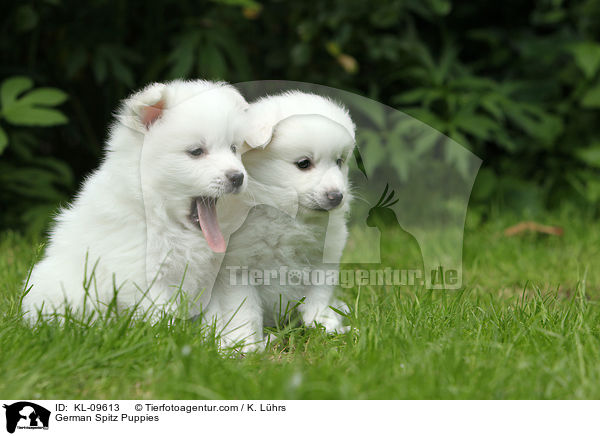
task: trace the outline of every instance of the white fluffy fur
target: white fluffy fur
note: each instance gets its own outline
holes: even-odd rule
[[[252,149],[244,154],[242,159],[250,177],[247,191],[239,197],[227,200],[244,202],[246,208],[252,208],[242,227],[231,236],[226,254],[208,306],[204,315],[207,322],[215,323],[225,346],[242,343],[242,351],[248,351],[263,346],[263,325],[274,325],[278,316],[304,298],[298,309],[305,325],[322,324],[328,332],[343,331],[341,316],[328,306],[346,309],[345,305],[333,298],[334,287],[330,285],[281,285],[276,277],[271,284],[241,285],[241,274],[234,267],[246,267],[250,270],[279,270],[281,266],[294,270],[337,270],[347,235],[345,215],[349,207],[348,168],[345,163],[339,168],[336,162],[340,157],[345,161],[351,156],[354,145],[354,125],[348,113],[344,108],[328,99],[315,95],[298,92],[264,98],[250,105],[246,122],[247,127],[246,142]],[[336,190],[345,194],[342,204],[328,211],[314,209],[327,206],[326,192]],[[311,157],[314,167],[308,170],[300,170],[295,163],[303,157]],[[237,274],[237,284],[232,283],[231,274]]]
[[[151,309],[166,310],[180,286],[190,301],[196,301],[191,310],[193,315],[211,296],[204,290],[211,285],[221,257],[211,251],[198,227],[190,219],[192,199],[199,196],[219,197],[233,190],[224,173],[233,170],[244,172],[239,153],[232,153],[231,144],[240,143],[237,123],[247,107],[245,100],[234,88],[226,84],[197,80],[151,85],[126,100],[117,115],[118,121],[112,126],[104,160],[98,170],[88,177],[73,204],[59,213],[43,258],[33,269],[29,283],[31,289],[24,299],[23,308],[29,318],[34,321],[37,316],[63,312],[67,304],[75,312],[82,313],[86,301],[86,309],[102,309],[114,299],[114,286],[118,287],[117,307],[122,308],[138,307],[141,312]],[[165,104],[162,116],[147,128],[143,121],[144,109],[158,102]],[[187,152],[200,144],[206,149],[206,155],[195,159]],[[228,217],[222,215],[219,220],[224,234],[231,228]]]

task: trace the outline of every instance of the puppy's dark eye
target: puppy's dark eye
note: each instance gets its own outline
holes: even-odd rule
[[[233,153],[235,154],[237,152],[237,148],[235,144],[232,144],[230,148]]]
[[[309,158],[304,158],[296,162],[296,165],[299,169],[304,170],[309,169],[312,165],[312,164]]]
[[[337,159],[336,163],[339,168],[341,168],[344,162],[343,159],[339,158],[340,159]]]
[[[202,148],[200,147],[189,150],[187,152],[190,156],[197,157],[202,155],[205,154],[205,150]]]

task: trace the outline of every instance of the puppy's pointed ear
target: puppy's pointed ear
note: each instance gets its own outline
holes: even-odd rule
[[[280,118],[275,106],[263,104],[256,104],[249,107],[245,114],[244,127],[244,140],[246,145],[250,148],[263,148],[267,146],[271,140],[276,126]]]
[[[241,146],[240,150],[239,150],[242,155],[247,152],[252,150],[256,147],[252,147],[245,141],[244,141]]]
[[[155,121],[161,117],[164,109],[165,103],[163,100],[160,100],[155,103],[151,105],[142,106],[141,111],[140,117],[143,125],[148,129]]]
[[[166,85],[161,83],[156,83],[148,86],[125,100],[122,108],[117,118],[125,125],[142,133],[148,131],[155,122],[162,117],[167,106]]]
[[[249,131],[245,139],[246,144],[251,148],[264,148],[271,140],[274,126],[264,125],[262,126],[257,126]]]

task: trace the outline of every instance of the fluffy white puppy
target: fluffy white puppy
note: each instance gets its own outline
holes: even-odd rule
[[[191,306],[191,316],[210,300],[209,290],[226,247],[223,231],[229,227],[228,216],[216,218],[216,200],[229,193],[238,193],[245,188],[247,179],[238,150],[241,143],[237,122],[248,106],[243,97],[230,85],[198,80],[153,84],[125,100],[111,129],[104,159],[99,169],[88,177],[72,205],[59,213],[50,237],[44,258],[34,267],[28,284],[31,288],[23,300],[24,315],[34,321],[38,316],[64,312],[67,307],[80,314],[101,310],[112,304],[119,308],[136,308],[141,312],[151,311],[153,315],[177,306],[172,299],[182,290]]]
[[[316,95],[297,92],[263,98],[250,105],[245,123],[248,129],[245,139],[250,149],[241,157],[249,176],[248,188],[245,194],[227,201],[243,201],[250,211],[242,227],[231,236],[226,254],[209,303],[204,315],[206,321],[215,324],[224,345],[242,344],[242,352],[263,346],[263,325],[275,325],[280,317],[296,305],[305,325],[323,325],[328,332],[347,330],[342,325],[342,317],[329,306],[347,310],[344,304],[333,298],[341,254],[347,237],[345,215],[349,207],[348,168],[346,162],[353,151],[355,127],[346,109],[330,100]]]

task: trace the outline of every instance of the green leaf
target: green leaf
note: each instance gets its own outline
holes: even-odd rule
[[[600,168],[600,144],[588,148],[576,150],[576,155],[580,160],[593,167]]]
[[[8,79],[3,82],[0,88],[0,103],[2,104],[2,108],[6,108],[12,105],[16,100],[17,96],[33,87],[33,82],[30,78],[23,76],[16,76]]]
[[[379,103],[373,100],[367,99],[361,96],[353,94],[348,94],[345,102],[348,106],[352,114],[355,112],[361,117],[367,118],[365,119],[365,126],[367,121],[378,129],[385,129],[387,115],[385,107]]]
[[[459,129],[472,135],[480,139],[490,139],[494,132],[498,130],[499,126],[491,119],[485,116],[479,115],[472,113],[460,113],[452,120],[452,124]]]
[[[399,178],[403,182],[407,182],[410,175],[410,163],[408,159],[400,153],[396,152],[389,156],[387,152],[385,156],[386,159],[380,162],[385,165],[387,163],[389,166],[390,160],[392,164],[392,168],[397,171],[396,172]],[[388,149],[393,149],[394,144],[393,142],[388,145]],[[385,148],[383,151],[385,152]]]
[[[97,83],[101,83],[105,80],[107,73],[107,62],[103,55],[101,51],[97,51],[92,59],[92,68]]]
[[[68,97],[66,93],[58,89],[54,88],[39,88],[31,91],[22,98],[18,100],[18,104],[28,105],[29,106],[36,105],[51,106],[55,106],[60,104],[64,102]]]
[[[76,46],[76,47],[69,49],[69,55],[66,59],[65,63],[66,69],[66,75],[69,79],[75,77],[78,72],[83,68],[88,59],[88,55],[86,50],[80,46]]]
[[[467,149],[471,149],[472,147],[468,139],[461,133],[457,130],[453,128],[450,128],[448,134],[449,138],[457,144]],[[448,144],[446,144],[446,147],[450,147],[454,146],[453,142]]]
[[[562,133],[564,126],[561,118],[557,116],[545,111],[537,106],[526,103],[516,102],[509,99],[502,99],[502,105],[508,119],[532,137],[539,140],[545,146],[551,145],[556,138]]]
[[[8,137],[5,131],[0,127],[0,156],[8,145]]]
[[[568,49],[573,55],[576,64],[588,79],[592,78],[596,73],[600,67],[600,44],[593,42],[583,42],[571,45]]]
[[[380,164],[385,163],[388,156],[387,150],[381,142],[381,135],[373,130],[367,129],[362,129],[357,132],[357,143],[359,145],[363,159],[364,167],[368,175],[374,174],[375,170]]]
[[[39,21],[39,16],[31,5],[22,5],[16,10],[15,15],[14,21],[15,27],[18,32],[26,32],[31,30],[35,28]]]
[[[506,129],[502,129],[495,132],[494,140],[498,146],[499,146],[510,152],[515,152],[519,147],[517,143],[516,143],[511,135],[507,133]]]
[[[60,104],[67,98],[67,94],[60,90],[55,88],[40,88],[31,91],[21,98],[17,99],[19,95],[33,86],[32,80],[26,77],[18,76],[9,79],[3,82],[0,88],[0,99],[2,103],[0,114],[11,124],[26,126],[49,126],[66,123],[68,120],[62,112],[56,110],[35,106],[33,105],[48,106],[54,106]]]
[[[455,142],[448,142],[444,148],[445,156],[445,162],[454,167],[461,176],[466,179],[469,177],[469,163],[471,154],[467,148],[468,144],[467,140],[459,132],[453,131],[449,133],[451,134]]]
[[[198,60],[199,63],[198,68],[200,75],[212,79],[224,79],[227,72],[226,62],[221,52],[216,46],[210,44],[200,48]]]
[[[488,92],[492,92],[498,88],[498,83],[490,78],[480,77],[474,76],[470,74],[462,77],[453,78],[451,82],[452,87],[455,88],[467,91]]]
[[[237,39],[232,37],[229,33],[218,31],[210,32],[210,40],[213,44],[222,49],[222,51],[229,62],[233,67],[237,76],[241,78],[244,77],[248,79],[252,77],[252,69],[248,60],[248,54],[246,49],[241,45]]]
[[[44,108],[39,108],[17,104],[12,106],[3,112],[3,114],[7,121],[15,125],[28,126],[50,126],[68,123],[67,117],[57,110]]]
[[[300,42],[293,47],[290,52],[290,58],[294,65],[301,66],[308,64],[311,58],[311,47],[309,44]]]
[[[582,98],[581,103],[582,106],[588,108],[600,108],[600,82],[586,92]]]
[[[426,100],[432,100],[443,97],[442,91],[434,88],[417,88],[398,95],[397,95],[392,98],[392,103],[400,105],[422,103]]]
[[[187,77],[190,75],[196,59],[195,54],[200,37],[199,33],[195,32],[183,36],[176,41],[175,47],[169,56],[168,61],[171,67],[167,77],[174,79]]]
[[[212,0],[213,2],[226,5],[233,6],[252,7],[256,7],[260,4],[252,0]]]
[[[499,104],[493,95],[485,95],[480,101],[481,107],[489,113],[494,116],[494,118],[500,121],[504,121],[504,114]]]
[[[443,142],[446,138],[446,136],[436,130],[422,124],[416,136],[413,141],[414,141],[413,157],[417,158],[431,151],[438,143]]]
[[[421,108],[405,108],[404,112],[409,115],[441,132],[445,131],[447,123],[441,119],[435,114],[427,109]]]
[[[449,14],[451,10],[452,6],[450,1],[448,0],[429,0],[428,2],[429,6],[433,11],[436,14],[442,16]]]
[[[433,73],[437,84],[441,85],[447,81],[449,77],[449,74],[453,66],[457,64],[456,60],[457,52],[455,48],[451,44],[446,44],[443,49],[438,64],[438,66]]]
[[[497,177],[491,169],[487,168],[483,168],[479,170],[472,192],[471,198],[478,200],[489,200],[491,197],[496,187],[497,183]]]
[[[49,157],[36,157],[36,164],[41,168],[45,168],[52,172],[56,175],[56,180],[54,183],[55,185],[60,186],[67,188],[67,190],[71,190],[75,185],[74,177],[70,168],[66,163],[56,159]]]
[[[134,76],[130,68],[125,65],[117,56],[109,56],[108,59],[111,65],[111,68],[115,78],[128,87],[131,88],[134,86]]]

